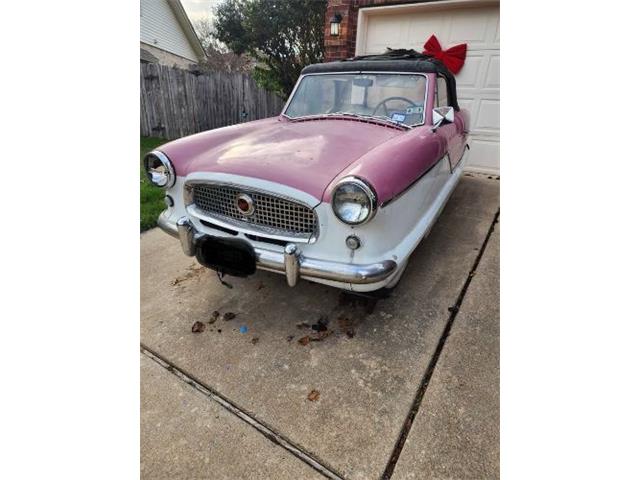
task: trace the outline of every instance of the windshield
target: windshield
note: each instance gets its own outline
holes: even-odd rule
[[[366,117],[374,117],[410,126],[418,125],[424,123],[424,110],[426,87],[426,77],[422,75],[410,74],[330,74],[308,75],[303,77],[284,114],[292,118],[343,114]]]

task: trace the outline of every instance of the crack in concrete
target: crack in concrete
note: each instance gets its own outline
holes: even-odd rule
[[[490,238],[494,230],[499,218],[500,210],[498,209],[489,228],[482,245],[454,305],[449,308],[450,314],[433,355],[430,360],[415,397],[411,408],[405,420],[402,430],[383,474],[380,480],[389,480],[393,474],[394,470],[412,426],[415,417],[420,407],[425,394],[436,366],[452,328],[455,319],[459,311],[469,286],[475,274]]]
[[[323,463],[305,450],[271,428],[253,417],[236,405],[231,401],[179,367],[163,357],[155,351],[141,343],[140,349],[142,353],[173,374],[182,381],[188,384],[223,407],[228,411],[248,424],[257,430],[270,441],[283,448],[294,456],[308,465],[326,477],[335,480],[345,480],[335,470]]]

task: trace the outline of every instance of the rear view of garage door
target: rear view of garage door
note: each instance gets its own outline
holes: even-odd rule
[[[426,39],[434,33],[444,48],[461,43],[468,43],[467,58],[463,69],[456,75],[459,106],[471,113],[470,142],[471,150],[467,170],[489,173],[499,173],[499,137],[500,133],[499,118],[500,79],[499,70],[500,55],[499,46],[499,7],[497,2],[445,1],[360,9],[359,16],[356,47],[356,55],[384,52],[386,48],[412,48],[421,52]]]

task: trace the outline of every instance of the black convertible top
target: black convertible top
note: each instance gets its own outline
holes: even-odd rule
[[[402,72],[435,73],[439,76],[444,78],[447,86],[449,103],[457,112],[459,108],[457,101],[455,76],[439,60],[413,50],[400,49],[396,50],[388,49],[386,53],[374,55],[358,56],[343,60],[333,62],[313,64],[303,68],[301,74],[356,72]]]

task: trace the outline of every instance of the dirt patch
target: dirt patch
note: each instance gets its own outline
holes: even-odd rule
[[[200,322],[201,321],[196,321],[192,326],[192,330],[191,328],[192,333],[200,333],[204,331],[205,331],[205,327],[204,323]]]
[[[326,330],[314,334],[306,335],[302,337],[298,340],[298,343],[303,346],[307,345],[311,342],[317,342],[324,341],[325,339],[333,334],[333,330]]]
[[[201,265],[193,263],[187,270],[187,272],[185,275],[178,277],[171,282],[171,286],[176,286],[190,279],[200,275],[205,271],[205,267]]]
[[[355,331],[354,324],[353,320],[349,317],[345,315],[341,315],[338,319],[338,324],[340,332],[344,334],[349,338],[353,338],[355,335]]]

